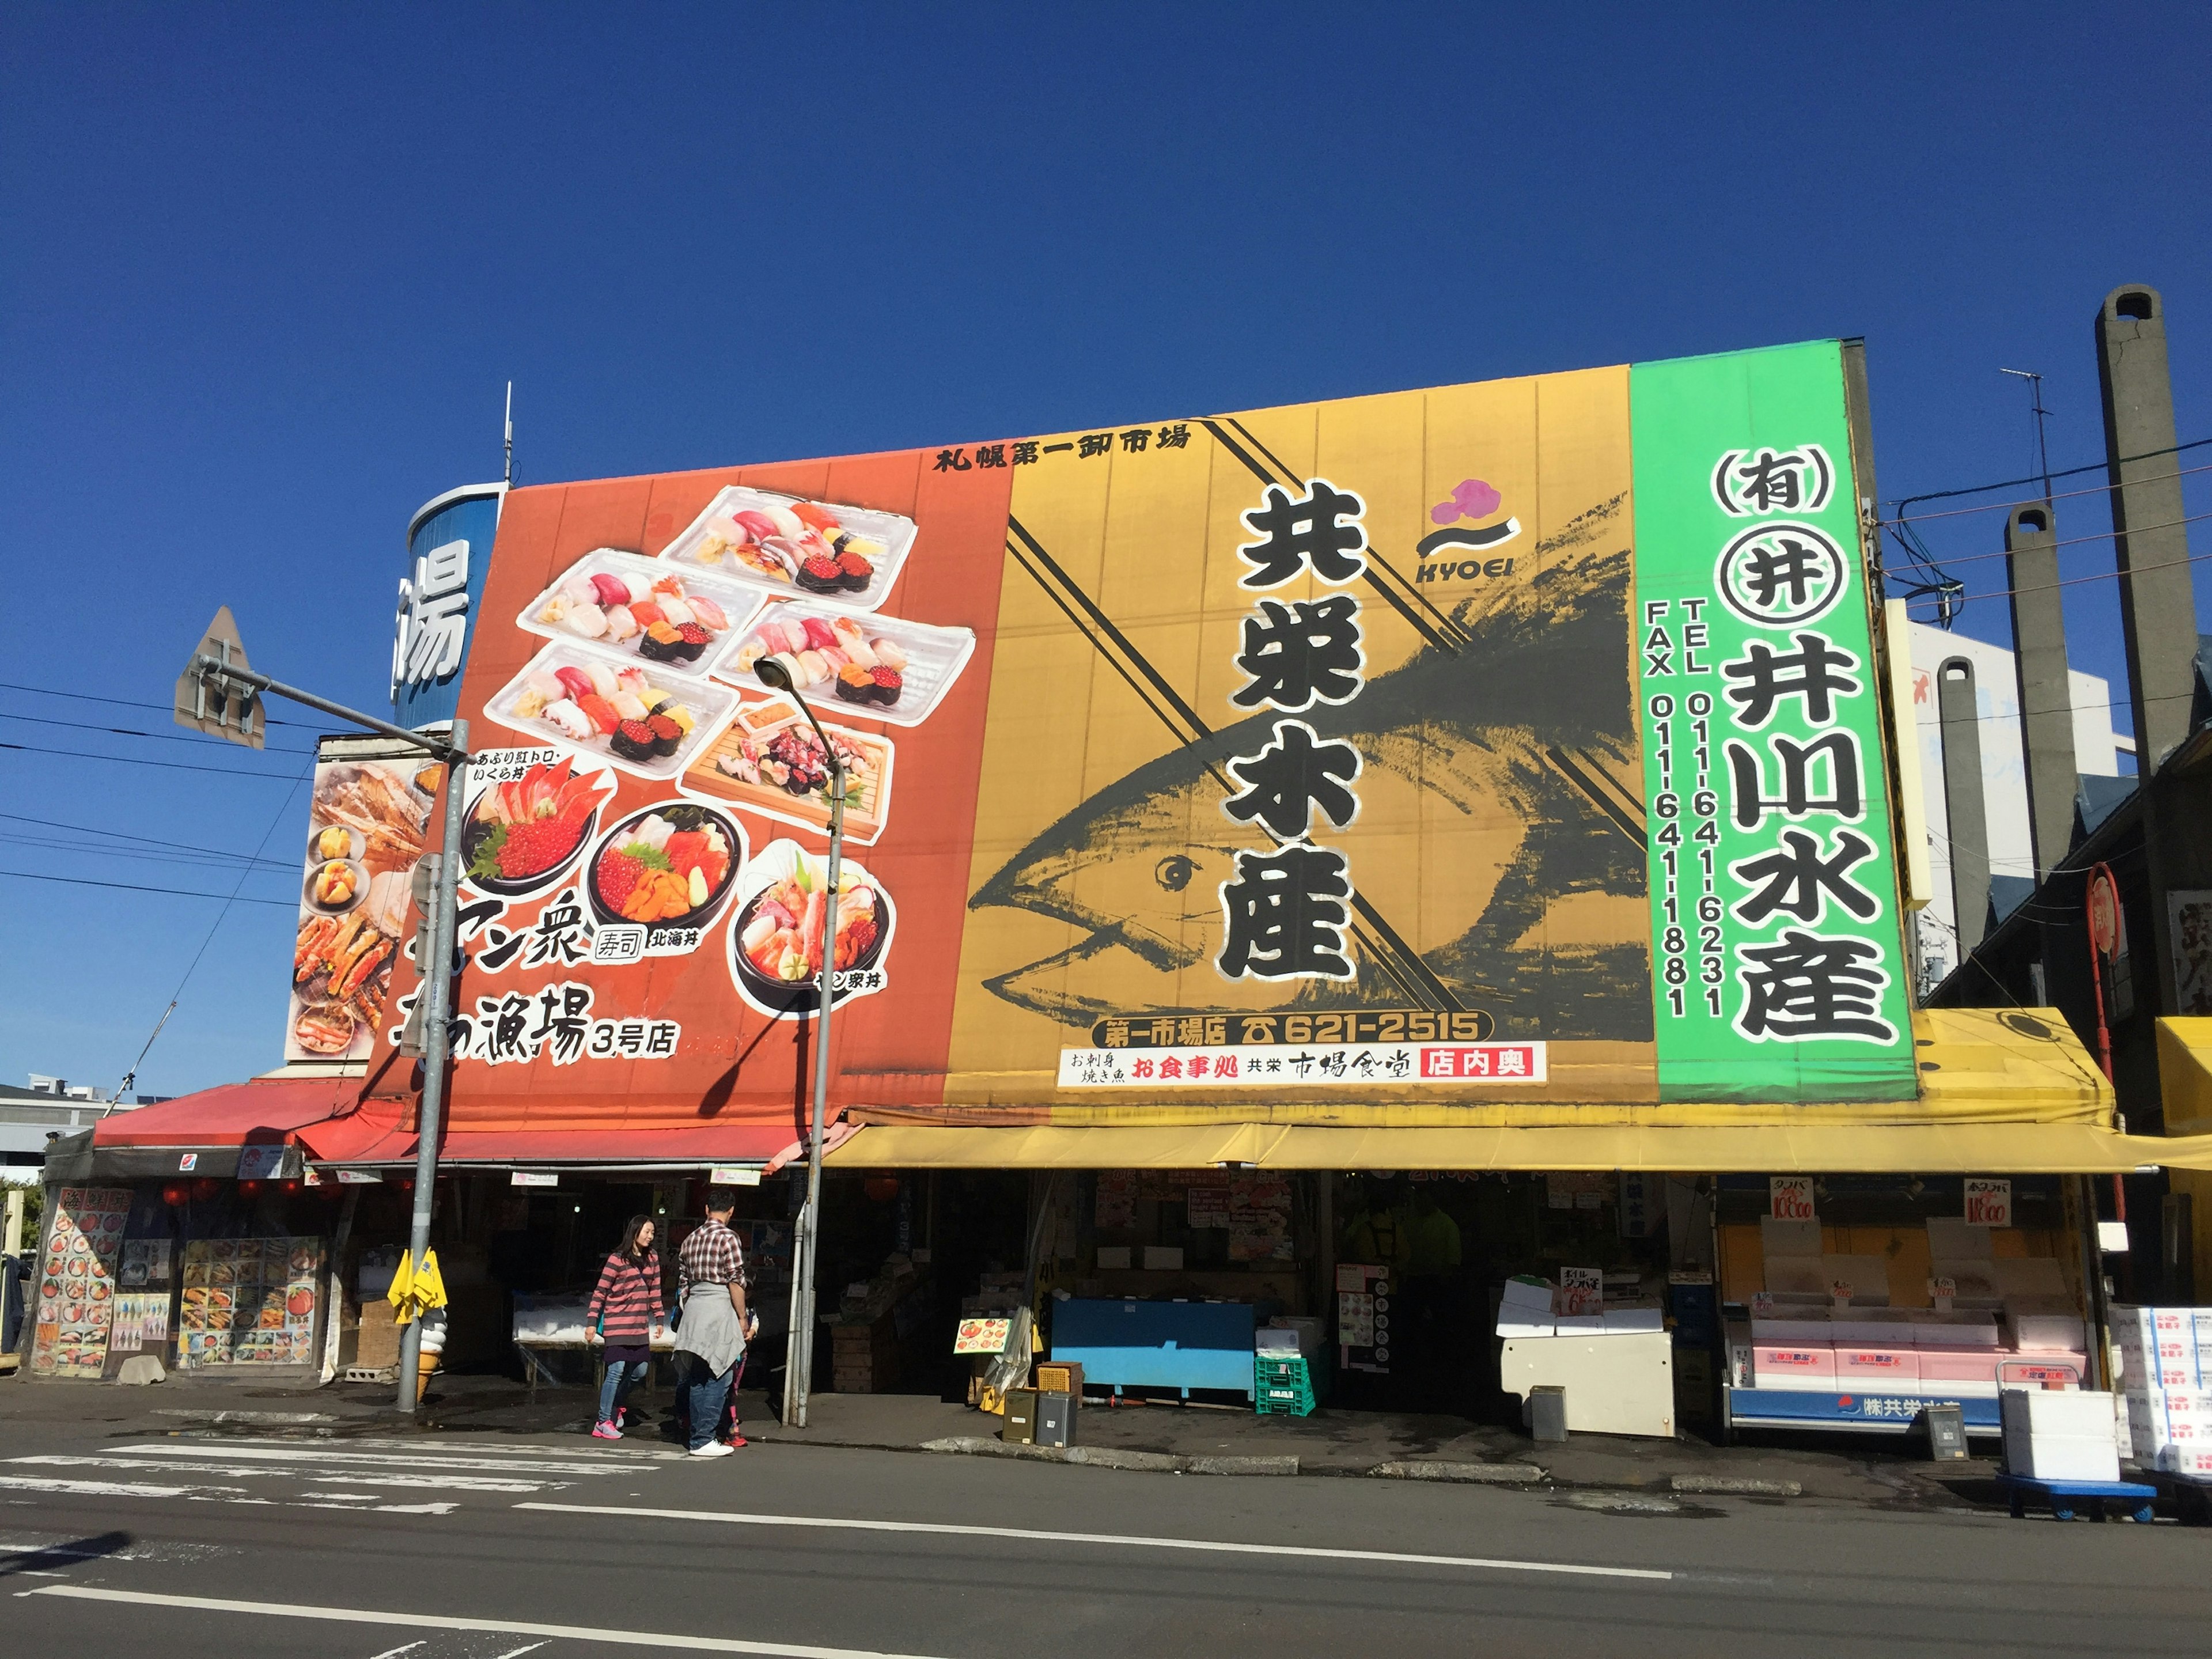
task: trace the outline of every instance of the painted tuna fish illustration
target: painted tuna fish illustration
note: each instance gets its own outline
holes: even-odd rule
[[[1454,607],[1448,644],[1426,644],[1345,705],[1303,714],[1320,738],[1348,739],[1362,754],[1358,817],[1348,830],[1316,839],[1345,848],[1364,907],[1346,932],[1358,975],[1352,981],[1229,979],[1214,966],[1223,938],[1221,890],[1240,851],[1270,849],[1265,831],[1224,817],[1228,760],[1261,750],[1280,716],[1267,710],[1181,746],[1129,772],[1042,832],[972,896],[970,908],[1011,906],[1068,923],[1080,933],[1066,949],[987,978],[988,988],[1011,1003],[1079,1028],[1103,1015],[1273,1008],[1451,1006],[1492,1012],[1500,1034],[1648,1041],[1652,1028],[1641,774],[1629,677],[1630,552],[1600,550],[1622,532],[1623,498],[1589,511],[1534,550],[1541,572],[1520,585],[1486,590]]]

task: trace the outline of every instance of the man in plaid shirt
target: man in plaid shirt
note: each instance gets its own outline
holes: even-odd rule
[[[685,1240],[678,1255],[683,1301],[676,1351],[690,1356],[687,1389],[690,1449],[695,1456],[727,1455],[732,1448],[715,1437],[736,1364],[742,1356],[750,1322],[743,1284],[744,1257],[741,1245],[728,1224],[735,1207],[734,1195],[726,1188],[714,1188],[708,1194],[705,1222]]]

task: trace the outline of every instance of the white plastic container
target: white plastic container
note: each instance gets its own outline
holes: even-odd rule
[[[2114,1397],[2105,1392],[2027,1390],[2007,1388],[1999,1395],[2004,1465],[2008,1473],[2036,1479],[2090,1481],[2117,1481],[2119,1476]]]
[[[768,597],[756,587],[699,570],[672,570],[660,561],[606,548],[587,555],[558,576],[517,615],[517,627],[556,641],[590,643],[651,670],[693,679],[704,674],[723,648],[730,634],[743,634]],[[711,600],[724,616],[724,628],[708,628],[713,638],[699,659],[688,662],[659,661],[644,656],[637,647],[641,633],[621,641],[604,635],[580,634],[547,613],[562,604],[562,589],[572,578],[606,574],[620,580],[639,601],[649,600],[653,582],[674,579],[681,584],[684,598],[700,594]],[[604,617],[605,606],[592,605]]]
[[[754,567],[735,551],[716,552],[715,540],[732,541],[742,536],[731,515],[742,509],[788,508],[812,499],[734,484],[720,490],[691,524],[659,552],[662,557],[757,586],[771,593],[816,598],[852,611],[873,611],[887,600],[919,534],[915,520],[899,514],[842,503],[824,498],[814,502],[835,515],[842,526],[883,544],[886,551],[873,560],[875,575],[865,591],[817,597]]]
[[[833,625],[841,619],[857,623],[866,640],[889,639],[904,652],[907,660],[898,702],[893,705],[848,702],[836,695],[834,676],[797,689],[797,694],[822,711],[842,717],[873,720],[900,726],[917,726],[926,720],[957,678],[975,650],[973,630],[919,623],[892,617],[849,615],[833,604],[803,595],[763,605],[744,629],[732,630],[721,652],[711,662],[714,677],[745,690],[767,694],[778,690],[763,683],[750,669],[738,670],[735,662],[769,622],[804,623],[809,617]]]

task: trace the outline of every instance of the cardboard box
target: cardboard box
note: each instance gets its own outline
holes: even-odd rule
[[[1000,1436],[1003,1442],[1023,1444],[1034,1444],[1039,1391],[1032,1389],[1008,1389],[1004,1396],[1003,1425]]]
[[[1083,1368],[1080,1362],[1055,1360],[1038,1360],[1034,1366],[1034,1382],[1037,1390],[1080,1395],[1083,1386]]]
[[[380,1300],[362,1303],[356,1362],[359,1366],[380,1368],[398,1364],[401,1333],[396,1323],[396,1310],[387,1303]]]

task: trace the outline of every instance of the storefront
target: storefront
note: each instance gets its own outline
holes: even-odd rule
[[[1279,1320],[1346,1401],[1499,1412],[1560,1369],[1628,1378],[1644,1423],[1721,1413],[1729,1328],[1835,1263],[1886,1262],[1828,1302],[1909,1309],[1916,1245],[1966,1177],[2013,1181],[2022,1256],[2052,1261],[2088,1321],[2102,1265],[2040,1179],[2202,1156],[2116,1132],[2109,1090],[2066,1030],[2018,1012],[1915,1012],[1901,924],[1928,896],[1905,676],[1856,504],[1874,494],[1862,354],[1838,341],[942,448],[514,489],[489,552],[464,538],[420,552],[416,592],[469,597],[456,714],[468,727],[453,1054],[434,1233],[456,1300],[454,1346],[572,1340],[587,1272],[630,1212],[687,1221],[713,1169],[781,1170],[808,1130],[822,1042],[829,1047],[816,1387],[959,1389],[947,1339],[963,1314],[1024,1309],[1060,1346],[1173,1352],[1130,1387],[1218,1388],[1250,1358],[1235,1342]],[[325,1357],[347,1359],[367,1252],[398,1244],[417,1068],[402,1055],[418,989],[405,873],[438,837],[445,777],[356,744],[318,769],[287,1036],[295,1063],[350,1066],[351,1105],[291,1134],[307,1174],[349,1188],[325,1230]],[[1821,1231],[1747,1245],[1760,1183],[1803,1175]],[[761,1255],[794,1219],[793,1182],[775,1173],[744,1191]],[[305,1237],[289,1216],[226,1221],[224,1237]]]

